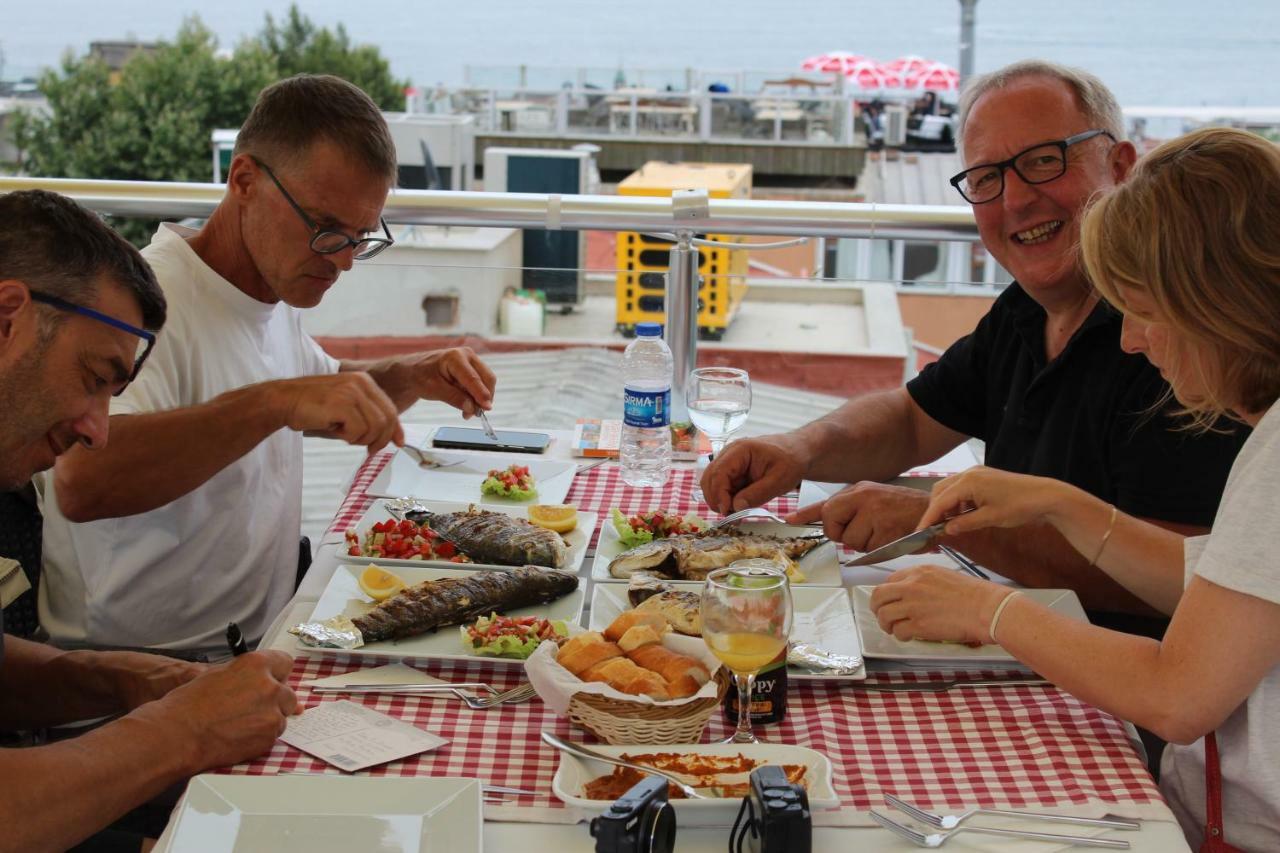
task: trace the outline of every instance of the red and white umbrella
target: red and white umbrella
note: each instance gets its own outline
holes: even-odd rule
[[[918,75],[937,63],[917,55],[906,55],[884,64],[884,68],[905,78]]]
[[[866,60],[849,68],[845,73],[846,78],[860,89],[867,90],[882,90],[901,87],[903,81],[900,75],[877,62]]]
[[[868,57],[844,51],[834,51],[810,57],[804,60],[801,64],[802,70],[815,72],[847,74],[849,69],[862,63],[871,62]]]
[[[959,90],[960,79],[958,71],[942,63],[935,63],[916,74],[906,76],[906,83],[908,87],[922,90],[940,92],[954,92]]]

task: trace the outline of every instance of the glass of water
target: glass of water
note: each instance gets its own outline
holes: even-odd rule
[[[686,401],[690,419],[696,428],[707,435],[711,445],[711,458],[718,454],[730,436],[744,425],[748,417],[752,401],[750,380],[746,370],[724,367],[704,367],[691,371],[686,387]],[[699,483],[707,462],[700,459],[693,495],[698,502],[704,500]]]

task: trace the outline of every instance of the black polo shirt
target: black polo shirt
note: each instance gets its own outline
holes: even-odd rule
[[[1098,304],[1056,359],[1047,363],[1045,351],[1046,311],[1015,282],[1006,288],[972,334],[961,339],[906,385],[909,393],[924,412],[948,428],[986,441],[986,465],[1004,470],[1051,477],[1071,483],[1133,515],[1207,527],[1212,523],[1232,462],[1250,431],[1241,425],[1227,435],[1177,432],[1177,419],[1151,410],[1168,386],[1144,356],[1124,353],[1120,347],[1121,315],[1105,303]]]

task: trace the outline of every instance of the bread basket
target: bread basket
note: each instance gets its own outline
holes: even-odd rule
[[[660,705],[619,699],[596,694],[576,693],[571,697],[567,715],[570,720],[609,744],[651,744],[698,743],[707,723],[720,706],[731,681],[722,667],[716,674],[717,693],[715,698],[701,697],[676,705]]]

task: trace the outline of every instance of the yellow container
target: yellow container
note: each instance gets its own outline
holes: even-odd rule
[[[618,329],[632,335],[636,322],[665,322],[665,279],[669,264],[670,241],[633,232],[620,232],[617,237],[616,320]],[[751,164],[672,163],[651,161],[625,179],[618,187],[619,195],[669,197],[677,190],[706,189],[710,198],[750,198],[752,170]],[[698,271],[700,276],[698,325],[701,337],[718,340],[728,327],[745,294],[748,254],[745,248],[696,247],[699,253]],[[717,234],[698,234],[716,242],[743,244],[743,237]]]

